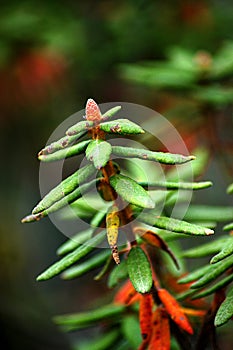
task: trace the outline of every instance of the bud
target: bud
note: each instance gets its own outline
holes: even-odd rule
[[[102,117],[101,114],[100,110],[96,102],[92,99],[88,99],[87,101],[86,108],[86,119],[90,121],[94,121],[95,122],[100,121],[101,117]]]

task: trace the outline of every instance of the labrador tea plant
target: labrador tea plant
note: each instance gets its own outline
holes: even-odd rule
[[[226,323],[233,315],[233,287],[229,288],[226,297],[226,289],[233,279],[233,238],[230,234],[188,250],[181,250],[178,244],[179,238],[191,236],[207,236],[215,233],[212,229],[218,219],[218,215],[213,215],[213,208],[209,207],[201,211],[206,227],[200,224],[200,218],[195,219],[195,207],[190,206],[186,215],[190,218],[191,223],[170,217],[169,212],[169,205],[176,200],[177,190],[187,191],[204,189],[213,185],[210,181],[196,182],[184,182],[188,172],[184,169],[181,182],[174,177],[171,166],[193,161],[192,172],[197,176],[201,174],[206,162],[205,151],[199,152],[199,156],[195,157],[123,146],[112,145],[106,140],[109,134],[120,135],[139,135],[146,133],[140,126],[127,119],[110,120],[122,107],[116,106],[102,114],[94,99],[87,99],[85,118],[68,129],[65,136],[42,149],[37,156],[41,162],[56,161],[84,153],[88,162],[50,191],[22,221],[25,223],[39,220],[69,205],[89,223],[89,229],[77,233],[72,239],[68,239],[58,250],[58,254],[61,258],[37,277],[38,281],[46,280],[60,274],[63,279],[73,279],[99,267],[95,280],[99,280],[105,276],[109,288],[118,288],[113,301],[109,304],[87,312],[57,316],[53,320],[66,332],[100,325],[101,336],[88,342],[74,345],[73,349],[150,349],[162,350],[171,349],[205,349],[210,344],[217,350],[217,344],[215,327]],[[156,162],[169,166],[166,175],[166,181],[137,181],[137,173],[127,176],[116,161],[115,157],[127,159],[131,158]],[[184,258],[196,258],[210,255],[215,254],[210,263],[188,273],[184,266]],[[104,207],[92,209],[82,201],[82,196],[93,189],[97,189],[97,195],[104,203]],[[167,193],[162,215],[157,214],[155,208],[160,199],[153,195],[159,188]],[[233,218],[231,208],[221,211],[221,218]],[[107,240],[110,249],[100,249],[96,247]],[[118,235],[125,237],[125,243],[118,246]],[[231,222],[223,228],[231,231],[233,227]],[[233,192],[232,184],[228,189],[229,194]],[[209,295],[213,295],[213,300],[205,299]],[[222,279],[215,280],[225,274]],[[213,285],[206,287],[209,283]]]

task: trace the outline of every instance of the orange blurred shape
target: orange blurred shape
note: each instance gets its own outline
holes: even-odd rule
[[[182,329],[186,331],[187,333],[192,334],[193,334],[193,330],[190,324],[181,307],[174,297],[166,290],[161,288],[157,291],[159,299],[160,299],[165,308],[167,312],[170,316],[173,321]]]
[[[53,92],[60,88],[62,83],[64,82],[65,74],[67,67],[65,60],[60,54],[43,49],[38,49],[36,50],[30,50],[20,54],[10,63],[0,71],[0,104],[7,108],[13,106],[14,104],[23,106],[44,103],[46,102]]]
[[[181,311],[185,313],[187,315],[198,317],[202,317],[205,316],[205,315],[207,311],[205,310],[199,310],[188,308],[181,307]]]
[[[149,340],[150,336],[151,336],[152,326],[152,308],[153,304],[152,295],[150,294],[144,294],[141,299],[140,301],[139,314],[140,327],[141,333],[143,340]]]
[[[138,301],[141,297],[142,296],[138,293],[137,293],[132,284],[130,280],[127,280],[119,290],[116,294],[114,298],[114,302],[126,305],[130,305],[134,302]]]
[[[191,285],[194,283],[192,282],[179,284],[178,282],[178,278],[170,274],[166,274],[165,279],[165,284],[169,286],[169,290],[170,289],[177,294],[179,293],[179,294],[189,290]],[[205,298],[195,299],[193,300],[189,297],[187,297],[184,301],[194,307],[201,308],[207,308],[208,304],[206,299]],[[179,275],[179,279],[187,275],[187,273],[185,273],[180,276]]]
[[[148,350],[170,350],[170,334],[169,319],[167,313],[165,309],[161,307],[159,307],[154,311],[153,316],[153,326],[151,338],[149,344]]]

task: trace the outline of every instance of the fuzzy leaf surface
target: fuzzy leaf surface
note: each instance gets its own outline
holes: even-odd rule
[[[91,161],[94,165],[96,169],[100,169],[105,166],[108,161],[109,161],[111,153],[111,148],[112,150],[111,144],[105,141],[99,140],[94,140],[89,143],[89,144],[86,150],[86,155],[87,159]]]
[[[221,249],[227,244],[231,244],[229,243],[233,242],[233,237],[227,236],[225,236],[220,238],[193,248],[191,248],[181,253],[181,256],[187,258],[197,258],[204,257],[210,255],[215,254],[221,251]]]
[[[208,272],[200,279],[191,286],[191,288],[197,288],[202,287],[209,283],[213,281],[229,268],[232,267],[233,263],[233,255],[215,264],[210,265],[211,267],[210,271]]]
[[[188,223],[189,222],[179,220],[177,219],[166,217],[156,217],[150,214],[143,213],[142,212],[138,218],[138,220],[139,220],[150,225],[163,229],[174,232],[182,233],[192,235],[209,235],[214,233],[214,231],[208,228],[206,228],[202,226],[197,225]]]
[[[85,131],[73,136],[65,136],[58,140],[53,142],[49,145],[48,145],[44,148],[38,153],[38,157],[40,157],[42,155],[48,155],[63,149],[71,145],[85,134]]]
[[[231,288],[227,294],[227,296],[226,298],[220,306],[217,312],[214,323],[217,327],[222,325],[226,323],[233,315],[233,287],[231,287]]]
[[[126,176],[120,175],[122,174],[118,174],[113,176],[110,178],[110,183],[111,185],[118,194],[126,201],[137,206],[147,208],[154,208],[154,203],[150,197],[147,191],[141,186],[137,184],[137,182],[130,178]]]
[[[146,255],[143,250],[139,247],[135,246],[137,247],[132,247],[128,255],[127,262],[127,266],[130,279],[136,291],[143,294],[149,292],[152,286],[152,274],[150,264]]]
[[[107,133],[113,133],[122,135],[137,134],[141,134],[145,132],[140,126],[131,121],[127,119],[118,119],[113,121],[101,123],[99,128]]]
[[[113,146],[112,148],[112,152],[118,156],[134,158],[138,158],[146,160],[149,160],[157,162],[164,164],[180,164],[188,162],[194,159],[196,158],[193,156],[185,156],[177,154],[168,153],[162,152],[154,152],[149,150],[143,149],[138,149],[129,147],[117,146]]]
[[[30,222],[37,221],[61,209],[80,198],[85,193],[95,186],[99,179],[95,179],[77,188],[73,191],[51,205],[51,206],[44,210],[36,214],[33,214],[29,215],[22,219],[22,222]]]
[[[205,297],[216,292],[216,291],[225,287],[229,285],[233,280],[233,274],[230,275],[224,278],[218,282],[216,283],[212,286],[197,294],[196,293],[194,297],[192,297],[193,300]]]
[[[92,175],[94,174],[95,170],[94,166],[92,165],[88,165],[81,168],[61,182],[61,183],[51,190],[37,205],[33,210],[32,213],[35,214],[40,212],[46,209],[56,202],[58,201],[73,191],[81,184]]]
[[[76,135],[83,131],[86,131],[91,128],[94,124],[92,121],[88,121],[84,120],[86,121],[81,121],[77,123],[71,127],[66,131],[66,134],[69,136]]]
[[[121,110],[121,106],[115,106],[113,107],[105,112],[106,113],[102,114],[102,119],[106,120],[112,117],[120,110]]]
[[[177,182],[161,181],[157,181],[155,182],[139,182],[140,185],[144,187],[144,186],[159,188],[174,189],[174,190],[178,189],[191,190],[198,190],[207,188],[212,186],[213,185],[212,182],[208,181],[198,182]]]
[[[196,205],[190,205],[186,213],[184,218],[185,220],[200,221],[204,220],[205,221],[216,221],[220,222],[229,221],[233,219],[233,207],[219,206]]]
[[[210,263],[213,264],[214,264],[220,261],[233,254],[233,239],[229,242],[228,243],[230,244],[224,244],[224,248],[216,255],[211,259]]]
[[[206,265],[201,267],[200,267],[181,278],[179,279],[179,283],[185,284],[197,280],[203,276],[207,273],[208,273],[212,270],[212,266],[210,265]]]
[[[72,146],[58,151],[51,154],[46,155],[42,155],[44,154],[38,156],[38,159],[44,162],[56,161],[59,160],[71,157],[77,155],[78,155],[84,152],[87,146],[90,142],[90,140],[86,140]]]

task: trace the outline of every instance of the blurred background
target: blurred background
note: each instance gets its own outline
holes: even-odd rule
[[[206,147],[210,155],[208,168],[204,178],[214,182],[215,186],[207,195],[199,195],[198,200],[206,204],[229,205],[230,199],[225,192],[226,186],[232,182],[233,174],[232,104],[233,96],[232,78],[233,68],[233,8],[230,0],[173,0],[155,1],[138,0],[112,1],[76,0],[24,1],[13,0],[1,3],[0,20],[0,111],[2,160],[0,178],[1,197],[0,246],[1,265],[0,270],[1,297],[0,302],[0,333],[4,349],[28,349],[35,350],[70,349],[70,340],[55,327],[51,321],[52,315],[85,310],[97,297],[109,298],[104,282],[91,282],[91,276],[80,278],[76,281],[64,282],[57,278],[47,282],[35,283],[36,276],[56,259],[56,249],[66,239],[48,220],[23,226],[20,221],[40,199],[38,176],[39,163],[35,155],[44,145],[52,132],[66,117],[84,108],[87,98],[92,97],[99,103],[115,101],[123,101],[145,105],[161,113],[173,123],[185,141],[190,153],[198,146]],[[152,130],[157,126],[154,119],[147,125]],[[179,151],[179,145],[174,145],[174,152]]]

